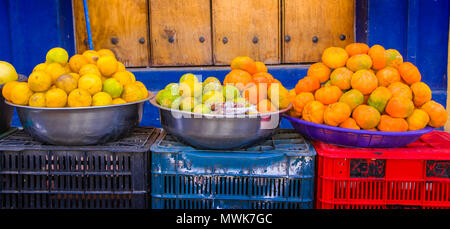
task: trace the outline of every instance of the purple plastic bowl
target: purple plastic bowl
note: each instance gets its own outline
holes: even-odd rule
[[[423,129],[414,131],[396,132],[371,131],[363,130],[358,130],[336,127],[320,124],[313,123],[285,115],[283,117],[289,120],[292,126],[301,134],[313,140],[321,141],[327,143],[347,147],[378,148],[389,148],[402,147],[416,141],[421,136],[434,130],[434,128],[428,126]]]

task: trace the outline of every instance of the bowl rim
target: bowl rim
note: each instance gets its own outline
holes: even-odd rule
[[[288,119],[291,123],[293,122],[305,125],[324,129],[341,132],[348,133],[360,134],[369,135],[373,135],[394,136],[407,136],[420,135],[428,133],[434,130],[435,128],[427,125],[425,128],[419,130],[409,131],[404,131],[398,132],[400,131],[393,132],[381,131],[377,131],[359,130],[339,127],[329,126],[330,125],[319,124],[303,120],[293,117],[287,115],[283,115],[283,119],[284,118]]]
[[[149,100],[152,105],[160,109],[160,110],[164,110],[172,112],[181,113],[179,114],[193,115],[197,117],[216,118],[253,118],[270,116],[275,115],[280,115],[288,111],[292,108],[292,103],[290,103],[288,107],[281,110],[277,110],[276,112],[251,114],[225,114],[227,115],[219,114],[207,114],[197,113],[179,110],[167,108],[159,105],[156,101],[156,96],[152,96]]]
[[[80,107],[66,107],[58,108],[38,107],[34,107],[19,105],[11,103],[5,99],[5,103],[9,105],[14,107],[19,108],[34,110],[50,110],[54,111],[69,110],[91,110],[107,108],[111,108],[115,107],[126,106],[136,104],[144,103],[149,100],[152,99],[153,95],[154,94],[149,91],[148,92],[148,97],[142,100],[137,101],[129,103],[113,105],[101,106]]]

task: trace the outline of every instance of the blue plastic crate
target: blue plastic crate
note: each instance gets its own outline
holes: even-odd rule
[[[152,185],[151,200],[153,209],[311,209],[313,205],[315,161],[316,152],[311,143],[292,129],[281,129],[278,134],[261,144],[253,147],[240,150],[226,151],[198,150],[177,141],[170,135],[162,134],[151,148],[152,154]]]

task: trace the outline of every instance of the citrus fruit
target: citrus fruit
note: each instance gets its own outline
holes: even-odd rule
[[[408,85],[411,85],[417,82],[420,82],[421,80],[421,75],[417,67],[411,63],[409,62],[404,62],[398,65],[398,70],[401,77]]]
[[[211,111],[210,107],[207,106],[203,104],[199,104],[195,106],[193,110],[194,113],[198,113],[207,114],[211,113]]]
[[[338,87],[342,90],[346,90],[351,88],[351,80],[353,73],[352,71],[345,67],[334,69],[330,76],[330,84]]]
[[[98,65],[92,64],[86,64],[81,67],[79,71],[79,75],[82,76],[88,74],[94,74],[98,76],[101,76],[101,74],[97,66]]]
[[[321,58],[322,62],[330,68],[334,69],[345,66],[346,62],[347,62],[348,56],[347,52],[342,48],[338,47],[329,47],[324,50],[324,51]]]
[[[295,87],[295,91],[297,95],[298,94],[302,92],[313,92],[320,88],[320,82],[318,78],[312,77],[307,76],[299,80]]]
[[[179,95],[179,84],[177,83],[171,83],[167,85],[166,86],[164,89],[170,91],[171,93],[171,94],[175,95]]]
[[[49,50],[46,55],[46,62],[49,63],[56,63],[65,64],[69,60],[69,56],[66,50],[62,48],[58,47],[57,47]]]
[[[425,111],[429,116],[430,120],[428,124],[433,127],[438,128],[444,126],[447,120],[447,113],[444,107],[440,104],[432,100],[431,100],[422,105],[421,109]]]
[[[141,90],[145,97],[144,98],[144,99],[148,97],[148,93],[149,93],[146,87],[142,82],[138,81],[134,82],[134,84],[138,86]]]
[[[242,91],[246,87],[253,81],[252,76],[247,72],[243,70],[239,69],[232,69],[225,77],[225,78],[223,82],[224,85],[229,84],[231,84],[235,86],[240,90]]]
[[[339,125],[339,127],[344,128],[360,130],[361,128],[357,125],[356,121],[352,118],[349,118],[343,122]]]
[[[311,122],[321,124],[323,123],[323,119],[324,115],[325,107],[321,102],[317,101],[312,101],[308,103],[307,103],[303,109],[302,114],[303,120]]]
[[[293,105],[293,109],[301,115],[306,104],[315,100],[314,95],[310,92],[302,92],[298,94],[297,94],[293,100],[292,101]]]
[[[34,71],[36,72],[32,72],[28,78],[28,84],[31,90],[35,92],[42,92],[46,91],[51,87],[52,83],[52,77],[45,72],[43,71]]]
[[[51,64],[47,64],[45,71],[45,72],[51,76],[53,84],[54,83],[55,83],[57,78],[62,75],[66,73],[66,71],[64,67],[61,64],[57,63],[49,63]]]
[[[319,81],[320,83],[324,83],[325,82],[330,78],[330,74],[331,70],[324,64],[320,62],[312,64],[310,67],[309,67],[307,72],[307,76],[315,77],[320,80]]]
[[[234,101],[236,99],[240,96],[240,92],[239,89],[232,85],[225,85],[223,88],[223,96],[226,102],[227,101]]]
[[[128,103],[126,101],[121,98],[115,98],[114,100],[113,98],[112,104],[115,105],[123,104]]]
[[[79,88],[70,92],[70,93],[68,96],[68,106],[71,107],[87,107],[91,106],[92,102],[92,98],[90,93],[87,91],[83,89],[79,89]]]
[[[187,79],[180,83],[179,88],[179,94],[184,97],[198,97],[202,95],[202,83],[200,83],[192,79]]]
[[[331,86],[323,87],[319,89],[315,92],[315,99],[325,105],[332,104],[338,102],[338,101],[342,95],[342,91],[336,86],[332,86],[334,85]]]
[[[352,113],[350,107],[345,103],[341,102],[337,102],[327,106],[324,112],[324,120],[325,124],[332,126],[337,126],[339,125],[350,117],[351,113]]]
[[[2,85],[8,82],[17,80],[18,79],[18,75],[15,69],[12,65],[7,62],[3,61],[0,61],[0,85]]]
[[[87,64],[89,64],[89,60],[86,56],[78,54],[74,54],[69,60],[69,65],[72,72],[79,73],[81,67]]]
[[[92,106],[105,106],[112,105],[112,98],[108,93],[104,92],[97,92],[92,98]]]
[[[204,94],[209,91],[222,91],[223,89],[222,85],[219,83],[215,82],[211,82],[207,84],[202,84],[204,85],[203,88],[203,94]]]
[[[126,67],[125,66],[122,62],[118,61],[118,63],[117,72],[122,71],[126,71]]]
[[[368,95],[374,90],[378,87],[378,82],[377,78],[374,73],[368,70],[362,69],[364,70],[359,70],[355,72],[352,76],[351,83],[352,88],[359,90],[362,94],[367,95]]]
[[[350,70],[354,72],[355,72],[362,69],[370,69],[372,66],[372,60],[369,55],[365,54],[358,54],[349,58],[346,63],[346,67]]]
[[[197,99],[193,97],[184,97],[181,102],[180,106],[180,110],[185,111],[191,112],[199,103]],[[205,106],[207,106],[206,104]]]
[[[191,73],[187,73],[183,75],[182,74],[182,78],[181,76],[179,81],[180,85],[181,83],[187,80],[194,80],[195,82],[199,82],[198,78],[195,75]]]
[[[59,88],[55,88],[48,90],[45,94],[46,107],[52,108],[56,108],[65,107],[66,105],[68,96],[67,95],[65,91]]]
[[[378,124],[380,120],[380,115],[379,111],[372,107],[367,105],[360,105],[355,108],[353,112],[352,117],[356,122],[362,129],[368,129],[375,128]]]
[[[71,75],[78,83],[78,81],[80,77],[80,75],[76,73],[75,73],[71,72],[73,73],[68,73],[68,75]]]
[[[379,86],[387,87],[392,83],[396,82],[400,82],[400,75],[397,69],[392,67],[385,67],[377,72],[376,75],[376,76],[378,80]]]
[[[113,99],[118,98],[122,95],[123,90],[123,86],[117,79],[113,78],[107,78],[103,83],[103,92],[105,92],[109,94]]]
[[[393,96],[401,96],[405,97],[409,99],[412,99],[412,92],[409,86],[403,83],[399,82],[394,82],[388,86],[388,88],[391,92]]]
[[[412,131],[422,129],[426,127],[430,120],[428,113],[421,109],[414,109],[413,113],[406,119],[408,123],[408,130]]]
[[[102,91],[102,83],[101,79],[98,75],[92,74],[87,74],[82,76],[81,76],[78,82],[78,86],[80,89],[84,89],[86,90],[92,95],[96,94],[98,92]]]
[[[180,95],[178,94],[172,94],[170,90],[165,90],[167,89],[163,90],[162,90],[157,93],[156,98],[157,103],[162,106],[169,107],[176,98],[180,97]]]
[[[267,87],[266,87],[262,84],[250,84],[244,89],[242,93],[243,97],[247,99],[250,103],[255,105],[260,101],[267,98]]]
[[[102,75],[108,77],[115,73],[116,72],[118,67],[118,63],[115,57],[113,56],[106,55],[99,58],[97,62],[97,66],[99,70]]]
[[[205,86],[210,83],[214,83],[221,84],[220,80],[215,77],[207,77],[203,82],[203,86]]]
[[[432,96],[432,93],[430,88],[425,83],[421,82],[417,82],[413,84],[410,87],[413,94],[413,101],[415,106],[418,107],[422,106],[422,105],[431,100]]]
[[[398,68],[398,67],[402,62],[403,64],[403,58],[402,56],[397,50],[393,49],[389,49],[385,51],[386,57],[386,66],[395,67],[393,68]]]
[[[276,112],[277,110],[276,106],[269,100],[268,99],[264,99],[260,101],[259,101],[257,105],[257,109],[259,113],[267,113]]]
[[[68,94],[75,89],[78,88],[78,82],[74,76],[69,74],[64,74],[64,75],[59,76],[55,83],[56,87],[62,89]]]
[[[28,104],[31,107],[45,107],[46,105],[46,103],[45,94],[41,92],[37,92],[39,93],[34,93],[30,98]]]
[[[274,77],[270,74],[266,72],[261,72],[259,73],[255,73],[252,77],[252,82],[256,84],[266,84],[266,87],[269,87],[272,82],[274,82]]]
[[[96,63],[99,58],[99,54],[94,50],[87,50],[82,53],[83,56],[87,57],[88,60],[90,64],[96,64]]]
[[[220,103],[224,102],[223,93],[222,93],[218,91],[210,91],[202,95],[201,99],[201,103],[202,103],[206,105],[211,106],[211,105],[216,103]]]
[[[31,89],[29,88],[28,83],[24,82],[19,82],[12,88],[10,97],[10,101],[15,104],[19,105],[23,105],[25,106],[28,104],[29,100],[33,93]]]
[[[352,44],[348,44],[345,48],[346,51],[350,57],[355,55],[362,54],[367,54],[369,50],[369,46],[367,44],[361,43],[350,43]]]
[[[230,66],[232,70],[236,69],[240,69],[245,71],[252,75],[256,73],[257,71],[257,67],[255,61],[249,57],[245,56],[239,56],[235,58],[234,58],[231,63]]]
[[[276,107],[279,109],[283,109],[288,107],[290,103],[289,95],[289,91],[280,84],[271,84],[268,89],[267,92],[268,97],[272,103]]]
[[[2,90],[2,94],[4,98],[8,101],[11,101],[11,95],[12,89],[20,82],[16,81],[12,81],[5,83]]]
[[[389,89],[388,89],[385,87],[378,87],[371,93],[368,99],[367,104],[375,108],[381,113],[383,113],[388,101],[391,99],[392,95],[392,94]]]
[[[388,115],[382,115],[380,119],[380,121],[377,127],[380,131],[399,132],[408,130],[408,123],[405,119],[401,118],[394,118]]]
[[[413,110],[414,110],[414,106],[413,102],[409,99],[403,96],[393,96],[388,102],[385,109],[386,113],[395,118],[405,118],[412,114]]]
[[[386,50],[380,45],[373,45],[369,50],[368,55],[371,57],[372,61],[372,69],[377,70],[379,70],[385,68],[386,66],[387,59],[386,58]]]
[[[115,56],[114,52],[108,49],[99,49],[101,50],[97,50],[97,53],[99,57],[107,56],[111,56],[115,58]]]
[[[117,72],[111,77],[117,80],[124,86],[135,82],[135,80],[134,76],[131,72],[127,71],[120,71],[122,72]]]
[[[137,84],[133,83],[125,85],[124,86],[124,87],[122,95],[122,99],[129,103],[142,100],[148,97],[148,94],[143,93],[143,90]]]
[[[46,67],[47,67],[47,63],[41,63],[37,65],[33,68],[33,72],[36,71],[45,71]]]
[[[256,73],[263,72],[267,72],[268,70],[266,66],[263,62],[257,61],[255,62],[256,66]]]

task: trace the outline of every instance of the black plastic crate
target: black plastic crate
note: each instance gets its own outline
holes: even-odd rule
[[[160,130],[152,127],[139,127],[130,136],[118,141],[94,146],[59,146],[47,145],[36,141],[23,131],[19,131],[0,140],[0,209],[39,209],[92,208],[96,209],[107,208],[149,208],[149,195],[150,147],[160,134]]]

